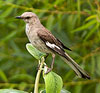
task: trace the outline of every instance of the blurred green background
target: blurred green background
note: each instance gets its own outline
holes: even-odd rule
[[[58,56],[56,56],[56,58],[53,71],[60,75],[62,77],[64,84],[63,88],[67,89],[73,93],[100,93],[100,40],[100,0],[0,0],[0,88],[12,88],[17,89],[24,90],[29,92],[33,90],[37,68],[38,63],[36,59],[35,59],[30,55],[26,49],[26,43],[28,43],[29,42],[26,36],[25,31],[25,23],[21,20],[19,20],[15,19],[15,16],[20,16],[23,12],[27,11],[31,11],[37,14],[39,17],[43,25],[47,28],[58,38],[68,47],[70,47],[73,51],[71,52],[67,51],[76,62],[90,74],[91,78],[91,80],[87,80],[78,78],[69,66],[63,62],[63,60]],[[40,85],[39,83],[40,90],[45,88],[44,87],[44,82],[41,74]],[[51,56],[49,56],[46,61],[49,67],[51,63]]]

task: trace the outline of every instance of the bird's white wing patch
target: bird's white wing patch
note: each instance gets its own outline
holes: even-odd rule
[[[48,47],[52,48],[56,48],[60,49],[57,45],[53,44],[52,44],[47,41],[46,44]]]

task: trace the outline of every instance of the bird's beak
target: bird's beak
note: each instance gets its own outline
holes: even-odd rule
[[[20,16],[18,16],[14,18],[18,19],[22,19],[22,17]]]

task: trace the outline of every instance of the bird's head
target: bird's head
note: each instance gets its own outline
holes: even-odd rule
[[[39,20],[36,14],[31,12],[25,12],[20,16],[15,17],[18,19],[23,19],[25,23],[37,23],[38,20],[39,22]]]

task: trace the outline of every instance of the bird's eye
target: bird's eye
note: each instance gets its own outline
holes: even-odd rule
[[[27,17],[24,19],[30,19],[32,17]]]

